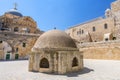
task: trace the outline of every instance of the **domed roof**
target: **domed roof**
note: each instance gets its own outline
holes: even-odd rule
[[[23,15],[19,12],[18,11],[18,10],[14,8],[15,9],[12,9],[5,13],[10,14],[22,17]]]
[[[108,7],[105,11],[105,12],[109,12],[110,10]]]
[[[51,30],[49,31],[44,33],[39,37],[34,46],[33,49],[36,48],[34,49],[38,48],[36,49],[45,48],[77,48],[75,43],[71,37],[69,35],[62,31],[58,30]]]

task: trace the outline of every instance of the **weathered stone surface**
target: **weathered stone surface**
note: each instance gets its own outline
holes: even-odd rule
[[[116,40],[116,41],[100,42],[87,43],[79,44],[79,47],[81,51],[82,51],[85,59],[101,59],[116,60],[120,60],[120,40]]]
[[[78,25],[72,27],[67,30],[66,29],[66,33],[70,35],[72,38],[81,43],[86,42],[97,42],[105,40],[104,35],[110,33],[113,35],[113,39],[116,38],[116,39],[120,39],[120,6],[119,8],[120,4],[120,1],[118,0],[114,2],[111,5],[111,9],[107,9],[105,12],[105,17],[101,17],[88,21]],[[112,38],[108,39],[111,40],[112,40]]]
[[[70,36],[68,36],[65,32],[57,30],[52,30],[50,31],[49,31],[41,35],[36,42],[33,48],[32,49],[30,56],[29,63],[29,71],[33,71],[42,72],[51,73],[64,74],[69,72],[78,71],[82,69],[83,69],[83,55],[81,51],[80,53],[75,44],[75,43]]]
[[[9,13],[9,11],[4,14],[5,15],[0,16],[0,59],[5,60],[8,58],[8,60],[15,59],[28,59],[28,54],[30,53],[31,49],[39,36],[44,32],[40,31],[37,27],[37,24],[31,17],[27,16],[19,16],[20,13],[15,11],[18,11],[16,10],[12,10],[12,12],[11,14],[11,11]],[[5,42],[6,44],[6,45],[4,44]],[[13,13],[15,14],[12,14],[12,13]]]
[[[119,42],[120,38],[120,0],[117,0],[112,3],[111,2],[111,7],[110,9],[106,9],[105,13],[105,17],[102,17],[94,19],[89,21],[72,27],[67,30],[66,29],[66,33],[70,35],[76,42],[78,45],[78,46],[83,53],[84,54],[84,58],[95,59],[119,59],[120,61],[120,40]],[[109,41],[107,42],[104,41]]]

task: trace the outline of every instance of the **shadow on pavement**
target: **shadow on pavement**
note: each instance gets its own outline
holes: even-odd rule
[[[78,75],[86,74],[92,72],[90,71],[94,71],[95,70],[85,67],[81,70],[76,72],[65,73],[67,74],[62,74],[61,76],[74,77],[78,77]],[[59,75],[61,74],[51,73],[44,73],[42,74],[55,75]],[[40,73],[38,72],[33,72],[36,73]]]
[[[83,70],[82,70],[75,72],[67,73],[66,76],[71,77],[78,77],[76,76],[80,75],[88,73],[90,73],[90,72],[95,70],[85,67],[84,66]]]

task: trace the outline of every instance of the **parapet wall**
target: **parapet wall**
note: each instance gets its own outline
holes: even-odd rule
[[[81,52],[82,50],[83,52],[84,58],[87,59],[101,59],[116,60],[120,60],[120,40],[114,40],[116,41],[111,41],[105,42],[101,41],[103,42],[98,42],[88,43],[78,44],[78,46]]]

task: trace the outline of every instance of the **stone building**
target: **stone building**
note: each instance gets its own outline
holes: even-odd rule
[[[72,27],[67,30],[66,29],[66,33],[70,35],[76,42],[79,48],[83,53],[85,59],[109,59],[120,60],[120,0],[115,0],[115,1],[111,3],[111,7],[110,9],[106,9],[105,11],[105,15],[104,17],[100,17],[86,22],[80,24]]]
[[[29,71],[34,71],[50,73],[64,74],[68,72],[77,71],[82,69],[83,67],[83,57],[82,52],[79,52],[79,49],[77,49],[76,45],[69,35],[68,36],[65,32],[57,30],[51,30],[47,32],[46,32],[39,37],[34,46],[32,49],[32,51],[30,55],[29,62]]]
[[[19,12],[18,11],[16,7],[15,8],[10,10],[6,12],[1,16],[0,17],[0,60],[4,60],[21,59],[26,59],[28,58],[28,54],[33,46],[35,42],[42,32],[43,31],[41,31],[37,28],[37,24],[32,18],[28,16],[24,16]]]
[[[94,19],[80,24],[72,27],[67,30],[66,29],[67,34],[68,34],[74,39],[80,43],[89,42],[93,42],[106,41],[111,40],[120,39],[120,0],[116,0],[115,2],[112,2],[111,7],[110,9],[106,9],[105,14],[105,16],[103,17],[99,17]]]

